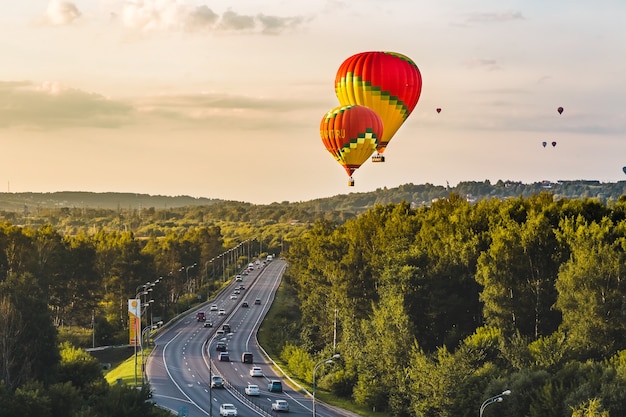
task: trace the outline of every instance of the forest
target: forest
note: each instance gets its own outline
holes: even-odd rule
[[[406,203],[381,205],[339,226],[321,220],[289,246],[287,280],[297,293],[301,317],[291,342],[282,347],[284,361],[323,351],[321,358],[340,352],[341,366],[325,367],[319,383],[367,408],[396,416],[475,416],[483,399],[511,390],[511,394],[485,410],[485,414],[522,417],[626,416],[626,285],[622,278],[626,265],[626,197],[608,205],[592,199],[560,199],[546,192],[528,198],[486,199],[473,204],[453,194],[426,207],[413,209]],[[290,362],[290,371],[298,374],[298,360]]]
[[[310,383],[313,364],[338,352],[342,358],[318,373],[318,385],[378,415],[407,416],[475,416],[483,399],[510,389],[510,395],[485,410],[485,415],[534,416],[626,416],[626,289],[621,279],[626,259],[626,197],[605,202],[595,198],[566,199],[545,190],[534,195],[473,201],[454,192],[420,207],[407,202],[379,204],[352,216],[300,211],[298,220],[283,204],[275,204],[273,217],[266,208],[238,203],[215,210],[219,205],[140,210],[133,214],[87,208],[48,210],[28,224],[17,224],[6,218],[0,225],[0,403],[0,415],[54,416],[159,415],[145,403],[148,394],[104,386],[99,365],[83,355],[82,347],[127,343],[127,300],[151,285],[150,322],[164,321],[214,293],[251,258],[270,253],[285,257],[289,265],[283,284],[296,299],[297,313],[284,317],[273,347],[294,377]],[[101,399],[110,395],[127,398],[126,408],[134,412],[116,415]]]

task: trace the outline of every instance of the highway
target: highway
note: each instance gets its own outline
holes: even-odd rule
[[[290,386],[288,380],[284,378],[259,349],[256,339],[256,332],[271,304],[286,266],[283,260],[276,259],[263,267],[257,265],[253,271],[242,277],[242,282],[233,281],[216,299],[190,311],[175,322],[165,327],[154,341],[156,345],[146,364],[146,373],[153,392],[153,401],[176,414],[189,417],[218,416],[220,404],[231,403],[236,406],[239,416],[273,416],[284,415],[271,411],[271,403],[278,398],[289,402],[289,417],[312,416],[312,402],[310,397],[302,393],[299,387]],[[342,410],[331,410],[316,401],[316,413],[318,417],[330,417],[349,414]],[[218,361],[217,340],[226,342],[230,361]],[[283,393],[268,392],[268,382],[273,379],[282,380]],[[221,375],[225,382],[225,388],[210,388],[211,375]],[[196,322],[196,314],[198,310],[205,311],[208,321],[213,322],[213,327],[205,328],[202,322]],[[243,390],[249,383],[259,385],[260,396],[247,396]],[[253,352],[254,364],[242,364],[242,352]],[[252,365],[261,367],[264,376],[251,377],[249,372]],[[231,332],[216,337],[216,332],[225,323],[230,324]],[[240,284],[246,288],[234,299],[230,299],[234,291]],[[226,314],[218,317],[218,311],[210,311],[211,304],[224,309]],[[240,306],[245,300],[250,307]],[[260,299],[260,304],[255,304],[256,299]]]

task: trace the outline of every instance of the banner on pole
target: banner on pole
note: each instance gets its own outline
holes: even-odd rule
[[[141,304],[139,299],[129,299],[128,302],[129,326],[129,337],[131,346],[139,346],[140,344],[139,337],[140,333],[141,313]]]

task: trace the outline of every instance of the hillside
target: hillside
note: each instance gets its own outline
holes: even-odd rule
[[[336,211],[354,213],[361,212],[378,204],[397,203],[403,201],[409,201],[415,206],[429,205],[435,199],[447,197],[451,192],[460,195],[471,201],[476,201],[487,198],[497,198],[501,199],[522,196],[527,196],[543,192],[553,193],[556,198],[596,198],[603,202],[615,201],[626,192],[626,180],[610,183],[588,180],[542,182],[527,184],[510,181],[499,181],[493,184],[488,181],[480,182],[462,182],[453,187],[446,187],[429,184],[415,185],[410,183],[394,188],[383,188],[371,192],[343,194],[331,197],[295,203],[288,203],[319,212],[326,211]],[[224,200],[183,196],[171,196],[109,192],[105,193],[60,191],[51,193],[0,193],[0,211],[35,213],[36,209],[67,208],[91,208],[111,210],[171,209],[179,207],[204,206],[225,202]]]

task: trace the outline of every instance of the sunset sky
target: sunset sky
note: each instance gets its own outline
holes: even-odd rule
[[[36,0],[0,2],[0,192],[94,191],[217,198],[262,204],[302,201],[411,183],[453,186],[462,181],[509,180],[526,182],[586,179],[607,182],[626,180],[626,65],[626,0],[549,0],[264,0],[133,0]],[[335,75],[343,60],[363,51],[395,51],[411,57],[420,68],[424,85],[417,107],[391,141],[382,164],[367,162],[354,174],[355,187],[348,187],[346,173],[325,149],[319,135],[319,120],[338,103],[334,90]]]

